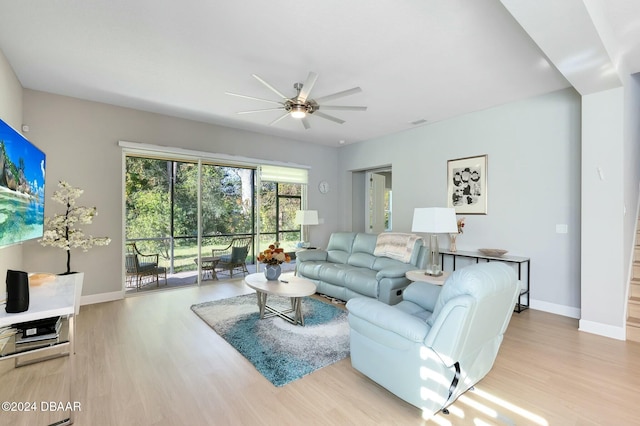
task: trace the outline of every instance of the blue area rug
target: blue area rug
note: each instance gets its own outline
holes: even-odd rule
[[[208,302],[191,306],[192,310],[215,331],[251,362],[260,373],[276,386],[281,386],[298,379],[318,369],[334,363],[349,356],[349,329],[346,311],[330,304],[308,297],[303,299],[303,310],[305,326],[295,326],[277,316],[260,320],[256,295],[250,294]],[[290,306],[289,299],[270,295],[267,304],[284,309]]]

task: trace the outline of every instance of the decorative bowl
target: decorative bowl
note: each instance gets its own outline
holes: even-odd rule
[[[507,250],[499,249],[483,248],[478,249],[478,251],[482,254],[487,256],[496,257],[500,257],[507,253],[508,252]]]

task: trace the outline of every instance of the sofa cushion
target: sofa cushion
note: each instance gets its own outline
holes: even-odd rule
[[[358,252],[360,253],[354,253],[349,256],[347,264],[354,266],[371,269],[373,269],[374,262],[376,261],[376,257],[370,254],[366,253]]]
[[[344,285],[347,288],[353,290],[353,291],[362,295],[374,298],[378,298],[378,281],[376,277],[376,271],[365,268],[353,268],[345,272]]]
[[[350,255],[350,253],[345,251],[339,250],[327,250],[327,261],[330,262],[335,263],[346,264]]]
[[[347,271],[356,268],[347,264],[337,263],[325,263],[320,266],[318,273],[319,279],[326,282],[334,284],[341,284],[344,280],[346,270]]]
[[[303,250],[297,251],[295,256],[296,258],[296,262],[299,263],[309,261],[327,261],[327,252],[323,250],[317,249],[305,249]]]
[[[342,232],[332,233],[327,246],[327,250],[328,254],[327,259],[329,262],[340,263],[346,263],[351,252],[353,243],[356,233]]]
[[[358,233],[354,240],[351,252],[352,253],[347,262],[351,265],[371,269],[376,259],[376,258],[373,254],[376,244],[377,239],[377,235],[373,234]]]
[[[377,235],[375,234],[358,233],[355,237],[353,243],[351,251],[353,253],[360,252],[369,254],[373,256],[377,241]]]
[[[408,264],[392,259],[385,257],[375,257],[375,261],[372,267],[373,270],[379,271],[384,269],[388,269],[400,267],[405,267],[410,264]],[[416,269],[414,266],[410,269]]]
[[[321,266],[327,263],[323,261],[305,261],[297,265],[297,273],[307,278],[316,280],[321,279],[319,275]]]

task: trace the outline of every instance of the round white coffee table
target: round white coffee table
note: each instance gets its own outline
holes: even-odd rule
[[[302,311],[302,298],[316,293],[316,285],[311,281],[307,279],[288,274],[282,276],[277,280],[270,281],[266,279],[264,273],[260,272],[247,275],[244,279],[245,283],[251,288],[256,290],[261,319],[274,316],[278,316],[290,322],[295,325],[300,325],[304,326],[304,319]],[[290,298],[291,302],[291,309],[284,310],[280,310],[266,304],[268,294],[281,296]],[[288,313],[293,313],[293,317],[288,315]]]

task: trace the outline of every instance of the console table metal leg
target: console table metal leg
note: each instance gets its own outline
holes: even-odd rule
[[[526,288],[521,289],[516,306],[515,312],[520,313],[525,310],[529,308],[530,302],[530,261],[525,262],[527,265],[527,277]],[[521,278],[522,274],[521,269],[522,263],[518,263],[518,281],[522,282]],[[527,299],[526,304],[522,302],[522,297],[526,295]]]
[[[517,311],[519,314],[522,310],[522,291],[520,291],[520,293],[518,297],[517,310]],[[518,265],[518,279],[521,283],[521,268],[522,264],[520,262]]]

